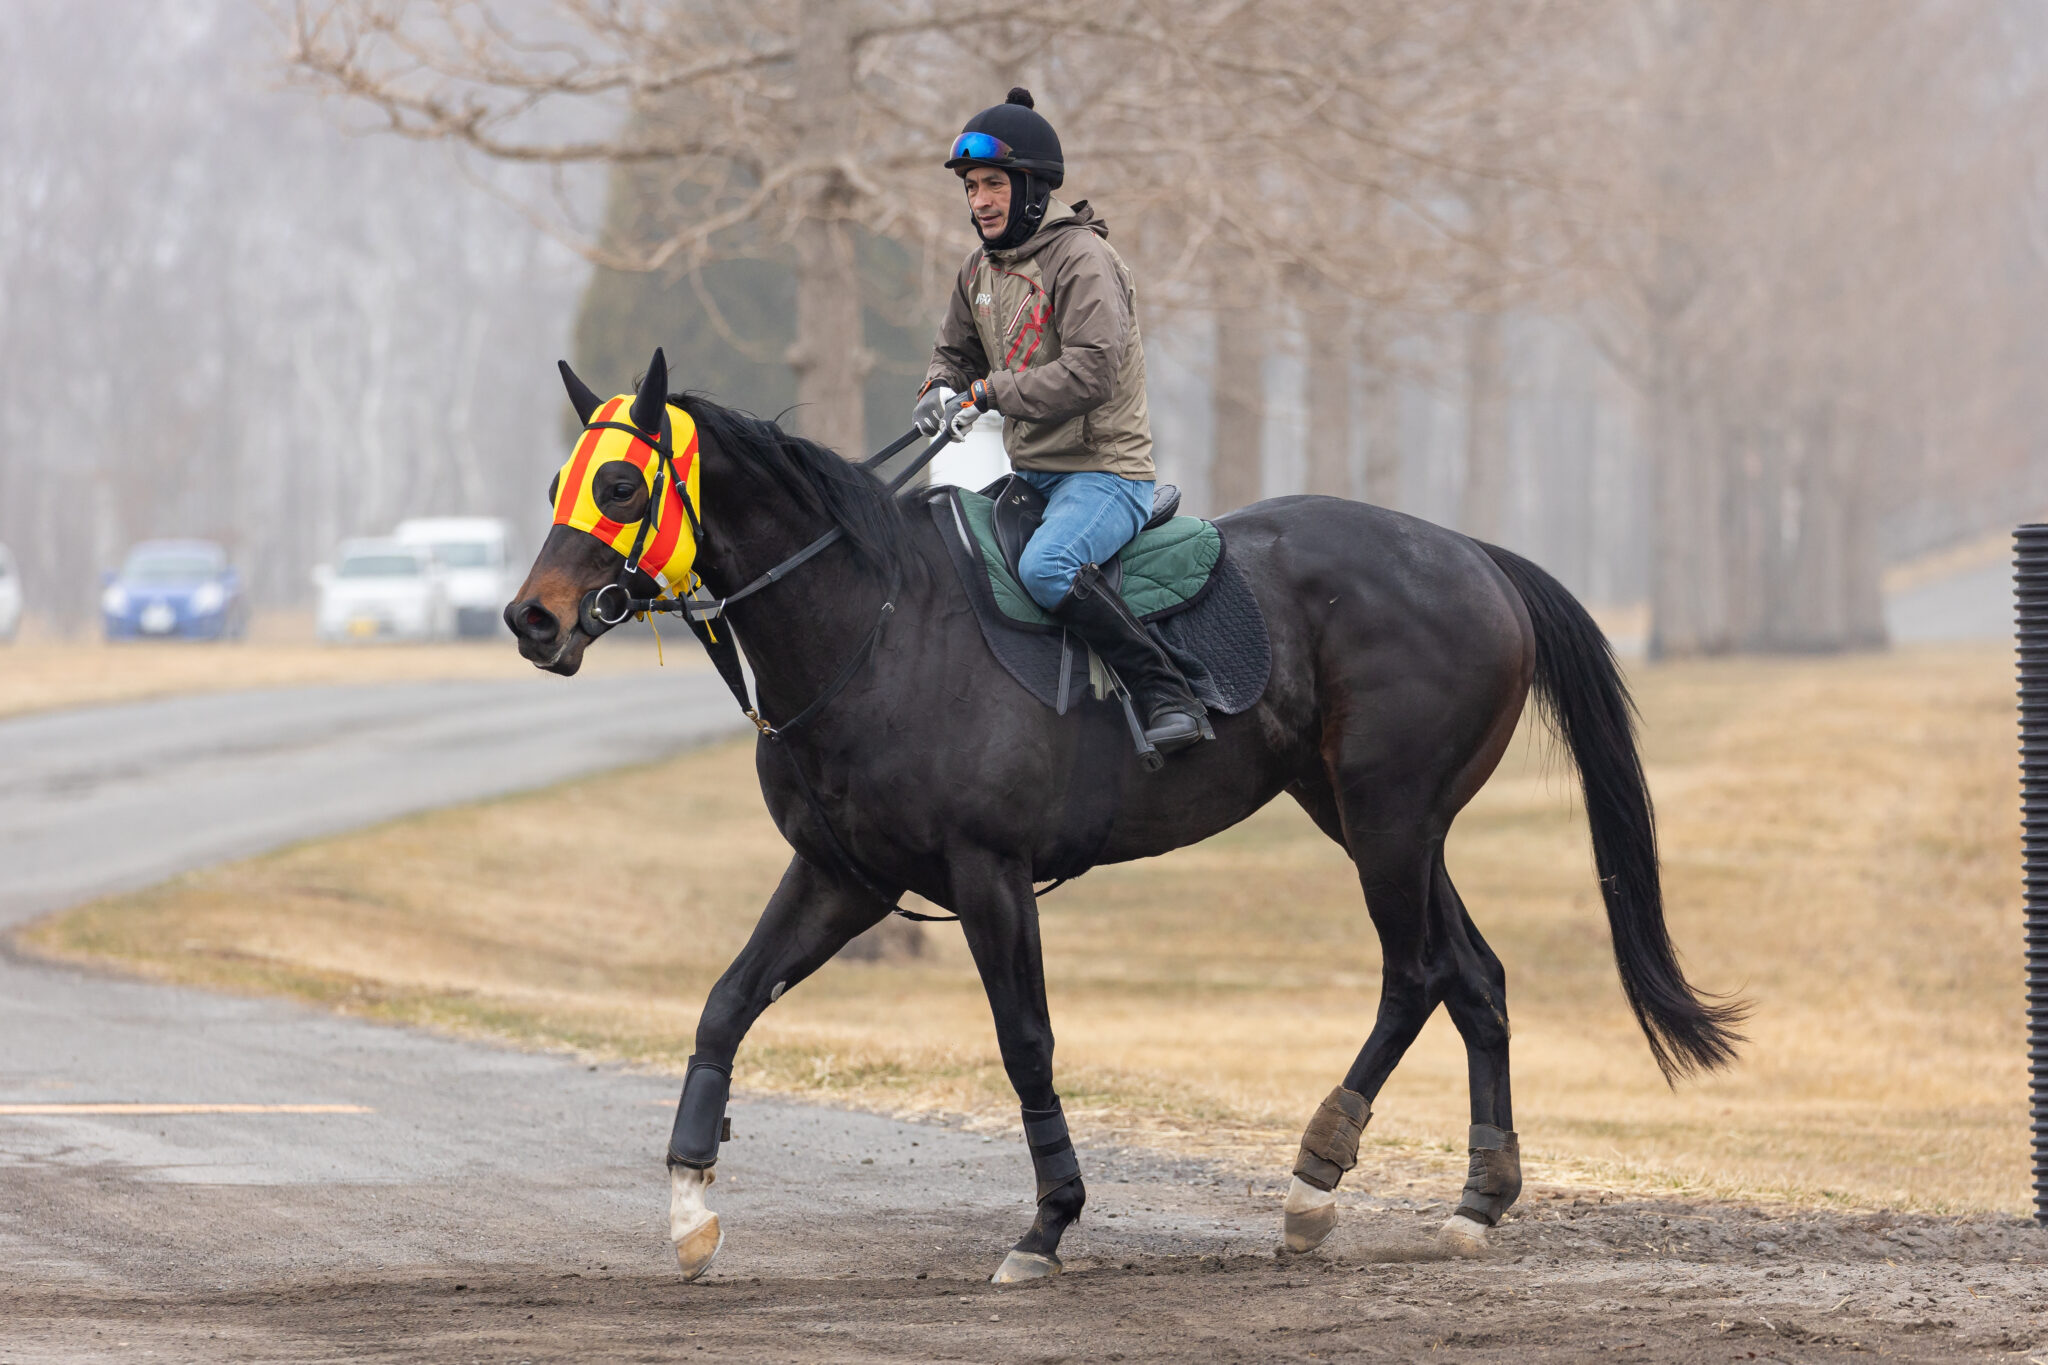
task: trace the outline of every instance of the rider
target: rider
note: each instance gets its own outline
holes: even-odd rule
[[[1000,412],[1009,462],[1048,502],[1042,522],[1019,558],[1020,578],[1034,600],[1087,643],[1124,680],[1146,720],[1146,738],[1163,753],[1185,747],[1202,738],[1204,710],[1173,661],[1105,582],[1099,568],[1133,538],[1151,515],[1154,480],[1143,355],[1130,272],[1107,239],[1107,226],[1083,200],[1070,205],[1050,196],[1064,179],[1060,142],[1026,90],[1016,87],[1004,102],[974,116],[955,140],[946,166],[961,178],[980,245],[963,264],[916,407],[915,423],[931,436],[958,413]]]

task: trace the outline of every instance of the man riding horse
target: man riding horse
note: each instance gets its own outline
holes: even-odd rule
[[[1016,88],[1006,102],[977,113],[954,142],[946,166],[961,178],[980,243],[960,271],[914,413],[919,430],[934,437],[950,422],[961,431],[983,410],[1003,414],[1006,452],[1015,471],[1047,499],[1045,514],[1018,561],[1019,576],[1030,596],[1106,661],[1130,690],[1145,720],[1146,740],[1165,754],[1201,740],[1203,708],[1174,662],[1104,579],[1101,569],[1137,534],[1152,513],[1154,481],[1143,350],[1130,271],[1107,240],[1107,226],[1085,201],[1069,205],[1051,196],[1064,180],[1060,141],[1025,89]]]

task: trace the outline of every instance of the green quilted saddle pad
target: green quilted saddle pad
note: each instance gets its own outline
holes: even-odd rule
[[[1192,516],[1178,516],[1155,528],[1143,531],[1117,556],[1122,564],[1121,596],[1136,616],[1146,620],[1185,608],[1201,595],[1222,553],[1222,535],[1212,523]],[[993,501],[975,492],[960,488],[955,492],[967,526],[978,548],[996,604],[1003,615],[1026,625],[1051,625],[1053,619],[1039,607],[1005,565],[992,532]]]

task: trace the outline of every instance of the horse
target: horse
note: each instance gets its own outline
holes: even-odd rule
[[[1478,1255],[1522,1186],[1511,1104],[1506,974],[1455,889],[1443,856],[1449,828],[1501,760],[1532,692],[1577,770],[1622,990],[1667,1081],[1734,1061],[1743,1004],[1696,990],[1683,973],[1665,925],[1651,797],[1637,749],[1633,703],[1604,635],[1563,585],[1525,558],[1410,516],[1333,496],[1280,496],[1219,517],[1226,548],[1263,610],[1273,664],[1263,696],[1243,714],[1213,716],[1214,737],[1149,772],[1138,763],[1111,706],[1058,715],[1008,679],[985,642],[932,516],[832,450],[695,393],[670,393],[659,350],[636,391],[604,401],[561,365],[584,435],[549,491],[559,513],[505,618],[526,660],[564,676],[624,610],[601,608],[615,587],[655,601],[644,547],[683,539],[695,552],[666,578],[723,605],[699,637],[735,636],[755,679],[756,767],[767,808],[794,853],[747,943],[710,991],[700,1017],[669,1149],[672,1239],[685,1277],[702,1275],[724,1240],[708,1204],[733,1061],[753,1021],[912,891],[956,915],[990,1003],[1003,1066],[1019,1100],[1038,1190],[1032,1223],[990,1277],[1000,1283],[1057,1275],[1062,1234],[1082,1213],[1087,1193],[1057,1094],[1034,883],[1075,869],[1161,855],[1230,828],[1285,793],[1352,859],[1383,958],[1377,1017],[1355,1060],[1306,1127],[1281,1217],[1284,1247],[1307,1254],[1335,1227],[1337,1183],[1354,1164],[1373,1100],[1437,1006],[1445,1006],[1468,1052],[1470,1179],[1438,1236],[1452,1251]],[[584,498],[582,523],[561,509]]]

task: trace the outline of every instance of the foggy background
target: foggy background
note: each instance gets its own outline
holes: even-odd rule
[[[1301,490],[1368,498],[1522,550],[1660,654],[1848,649],[1884,643],[1883,575],[1906,582],[1941,551],[1969,569],[1987,537],[2048,508],[2048,421],[2033,382],[2048,354],[2048,13],[2034,0],[1328,0],[1229,4],[776,0],[376,0],[14,0],[0,9],[0,537],[19,557],[32,611],[62,630],[89,626],[99,573],[144,536],[201,535],[227,543],[259,606],[299,605],[336,540],[430,513],[507,515],[535,542],[568,429],[552,361],[567,354],[600,392],[623,390],[660,343],[680,384],[791,422],[851,456],[901,431],[952,276],[974,239],[943,154],[961,121],[1024,83],[1067,146],[1066,199],[1093,202],[1138,278],[1160,470],[1204,514]]]

